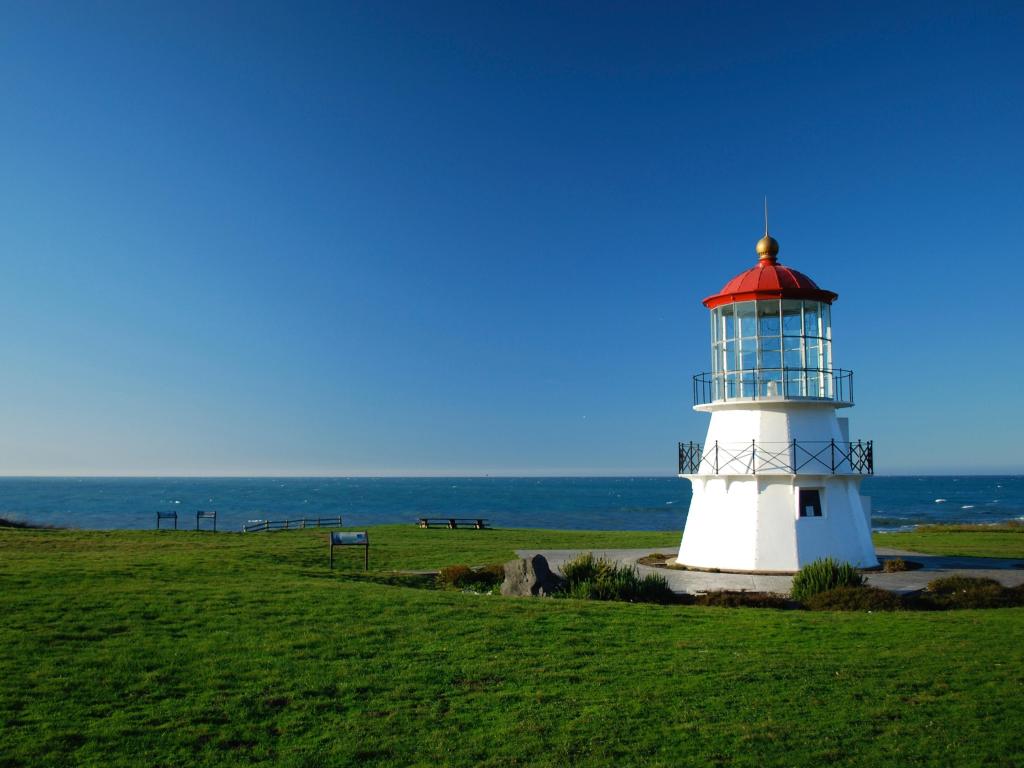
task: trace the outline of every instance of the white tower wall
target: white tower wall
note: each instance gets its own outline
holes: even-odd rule
[[[794,572],[804,565],[822,557],[831,557],[864,568],[876,567],[878,563],[871,540],[870,501],[859,493],[861,478],[856,475],[778,475],[753,476],[689,476],[693,489],[693,496],[678,557],[678,563],[692,567],[736,571]],[[800,517],[798,507],[800,487],[818,489],[821,494],[822,517]]]
[[[677,562],[696,568],[744,571],[792,572],[826,555],[864,568],[878,566],[871,538],[869,499],[860,495],[861,476],[854,473],[844,453],[848,444],[848,420],[837,418],[834,402],[749,402],[697,406],[712,413],[699,473],[686,476],[693,486],[693,495]],[[822,508],[820,517],[800,516],[799,489],[818,489]]]

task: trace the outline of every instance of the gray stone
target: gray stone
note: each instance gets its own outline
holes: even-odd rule
[[[504,565],[505,579],[501,588],[501,594],[508,596],[541,596],[550,595],[562,584],[563,579],[551,571],[547,560],[544,556],[537,554],[530,557],[509,562]]]

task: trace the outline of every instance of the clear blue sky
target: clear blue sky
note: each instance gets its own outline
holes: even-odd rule
[[[692,413],[690,376],[710,367],[704,297],[754,262],[763,195],[768,194],[781,260],[841,295],[833,310],[836,364],[856,371],[851,433],[875,440],[879,472],[1022,471],[1024,279],[1024,7],[1019,3],[478,3],[84,3],[5,3],[0,23],[0,474],[256,474],[673,473],[677,440],[703,440],[708,416]]]

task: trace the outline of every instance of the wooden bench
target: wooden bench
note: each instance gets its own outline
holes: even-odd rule
[[[422,517],[418,519],[418,526],[422,528],[443,527],[451,529],[455,529],[461,527],[468,527],[476,529],[486,529],[490,527],[487,520],[482,518],[430,518]]]
[[[200,520],[212,520],[212,530],[216,532],[217,511],[196,511],[196,531],[200,530]]]
[[[175,530],[177,530],[177,526],[178,516],[176,511],[157,511],[156,516],[156,529],[161,529],[161,520],[173,520]]]

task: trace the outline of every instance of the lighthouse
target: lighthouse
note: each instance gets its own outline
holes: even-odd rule
[[[766,232],[764,237],[756,243],[757,264],[728,281],[722,289],[702,301],[710,311],[711,371],[693,377],[694,410],[711,414],[706,441],[679,443],[679,476],[691,481],[693,494],[676,563],[687,567],[728,571],[790,573],[821,557],[831,557],[861,567],[878,566],[871,538],[870,499],[860,494],[862,477],[873,473],[872,441],[850,439],[848,419],[838,412],[853,405],[853,373],[833,367],[831,311],[838,294],[821,288],[805,274],[778,263],[779,243]]]

